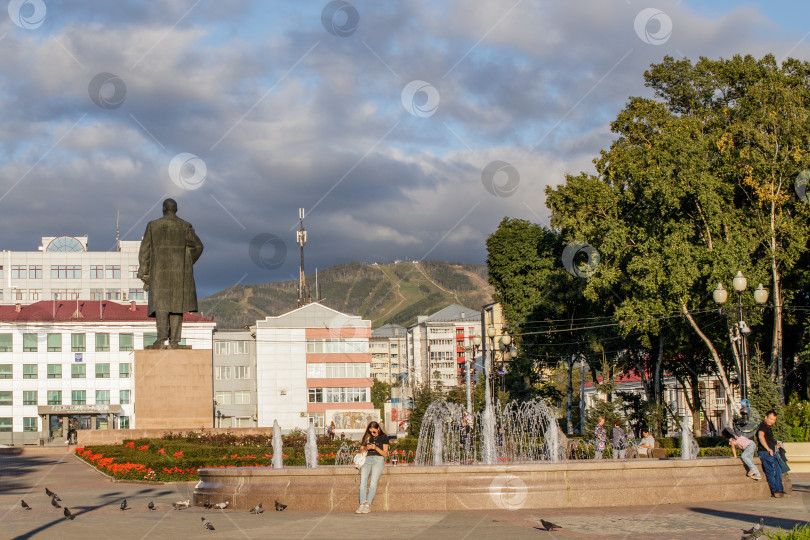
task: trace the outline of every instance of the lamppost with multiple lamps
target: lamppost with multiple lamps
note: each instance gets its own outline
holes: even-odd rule
[[[738,371],[741,399],[746,399],[748,395],[748,388],[750,384],[748,377],[748,367],[749,357],[747,343],[747,337],[752,331],[745,321],[742,300],[742,295],[747,288],[748,280],[739,270],[732,280],[732,284],[738,298],[737,320],[736,324],[737,332],[736,341],[738,341],[737,349],[739,358]],[[758,306],[763,307],[768,300],[769,292],[761,282],[753,293],[754,300]],[[718,283],[713,292],[713,301],[722,307],[728,299],[728,293],[723,287],[722,283]]]
[[[472,378],[471,373],[472,371],[471,364],[474,364],[476,349],[481,346],[482,340],[480,335],[476,333],[472,338],[472,345],[465,347],[466,381],[466,398],[467,412],[472,413]],[[471,352],[471,358],[469,355]]]

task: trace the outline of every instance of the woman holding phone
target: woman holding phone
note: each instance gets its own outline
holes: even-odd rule
[[[365,514],[370,512],[370,506],[376,492],[377,485],[389,453],[389,440],[378,422],[372,421],[368,425],[361,441],[360,449],[367,451],[366,460],[360,470],[360,481],[359,506],[355,513]]]

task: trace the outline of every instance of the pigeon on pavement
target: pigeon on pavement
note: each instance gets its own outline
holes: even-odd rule
[[[153,502],[154,501],[150,501],[147,506],[150,511],[154,511],[155,507],[155,506]]]
[[[203,525],[205,529],[211,530],[215,530],[215,529],[211,522],[206,519],[205,517],[201,517],[201,520]]]
[[[65,519],[72,520],[74,519],[74,517],[72,513],[70,511],[68,507],[65,507],[63,511],[63,512]]]
[[[545,528],[548,531],[554,531],[552,530],[563,528],[560,526],[552,523],[541,519],[541,523]]]
[[[24,509],[29,510],[31,510],[31,507],[23,500],[21,500],[21,505]]]
[[[190,500],[187,500],[183,501],[179,501],[175,503],[173,503],[173,506],[175,510],[185,509],[189,508],[190,504]]]
[[[58,501],[61,501],[61,498],[54,492],[53,492],[46,487],[45,490],[47,496],[54,498]]]
[[[249,511],[251,512],[249,513],[260,514],[264,512],[263,507],[263,502],[261,502]]]
[[[120,509],[123,511],[128,509],[127,501],[128,500],[124,499],[120,506]]]
[[[56,497],[53,497],[51,500],[51,504],[56,508],[61,508],[61,507],[56,500]]]
[[[287,505],[279,503],[276,499],[276,501],[274,501],[275,505],[275,510],[280,512],[287,508]]]
[[[209,499],[206,499],[203,505],[204,507],[204,508],[208,509],[212,508],[213,505],[211,503]]]
[[[762,531],[764,531],[764,518],[760,518],[759,523],[753,527],[749,530],[744,531],[744,534],[753,534]]]
[[[227,501],[219,503],[218,503],[214,505],[216,508],[221,509],[221,510],[226,508],[228,506],[229,502]]]

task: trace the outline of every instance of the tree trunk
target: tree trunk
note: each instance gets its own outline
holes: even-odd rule
[[[661,370],[663,358],[663,349],[664,343],[662,335],[659,334],[659,340],[658,353],[654,370],[654,387],[655,401],[657,405],[661,405],[662,401],[661,380]]]
[[[717,372],[718,377],[732,405],[732,411],[739,411],[739,405],[733,393],[720,358],[710,339],[701,331],[688,309],[685,303],[682,302],[682,309],[690,324],[695,331],[707,346],[712,356]]]
[[[776,366],[776,382],[778,389],[780,402],[781,406],[785,404],[784,393],[784,379],[783,360],[782,355],[783,351],[782,342],[782,306],[781,283],[780,274],[775,256],[776,242],[775,234],[771,237],[772,247],[773,298],[774,309],[773,324],[773,335],[771,357],[771,364]],[[774,224],[773,213],[770,221],[773,230]]]

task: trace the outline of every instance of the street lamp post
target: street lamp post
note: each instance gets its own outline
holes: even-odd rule
[[[738,332],[737,338],[739,342],[737,346],[740,361],[738,369],[741,399],[747,399],[747,393],[750,382],[748,378],[748,356],[747,337],[752,331],[745,321],[742,300],[742,296],[747,288],[748,280],[739,270],[732,280],[732,284],[738,299],[737,320],[736,325]],[[769,295],[768,290],[760,283],[753,293],[754,299],[757,305],[762,306],[766,303]],[[713,292],[713,299],[715,303],[721,306],[727,301],[728,293],[723,287],[722,283],[718,283]]]
[[[466,398],[467,412],[472,414],[472,410],[471,373],[471,360],[469,356],[467,356],[466,361]],[[476,333],[472,339],[472,346],[464,348],[470,350],[472,355],[472,364],[474,364],[476,349],[482,344],[481,336]]]

